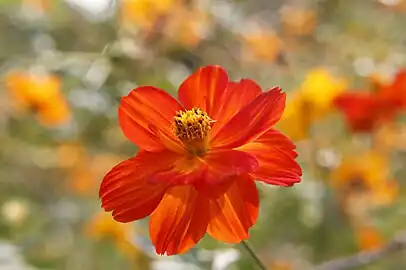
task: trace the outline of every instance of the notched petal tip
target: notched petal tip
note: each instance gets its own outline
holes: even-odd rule
[[[292,186],[301,181],[302,169],[295,159],[298,155],[295,150],[295,146],[290,139],[278,131],[271,129],[254,141],[240,148],[239,150],[249,153],[257,159],[259,163],[259,169],[252,173],[252,177],[269,184],[284,186]]]
[[[286,104],[286,93],[282,93],[280,87],[275,87],[258,95],[254,100],[239,111],[234,117],[230,119],[228,123],[223,126],[212,140],[212,146],[222,148],[235,148],[250,142],[272,128],[281,118]]]
[[[208,221],[208,201],[191,186],[177,186],[169,189],[156,209],[152,214],[149,225],[150,236],[158,254],[174,255],[184,253],[197,244],[206,232]]]
[[[118,221],[123,223],[141,219],[151,214],[155,209],[161,200],[167,187],[167,183],[150,183],[147,176],[171,165],[177,159],[177,155],[169,151],[166,151],[157,153],[142,151],[133,158],[122,162],[117,165],[103,178],[99,191],[99,196],[102,202],[102,208],[108,212],[112,212],[113,218]]]
[[[240,176],[232,176],[232,184],[226,192],[216,198],[210,199],[210,219],[208,227],[208,233],[215,239],[228,243],[239,243],[243,240],[249,238],[249,230],[256,222],[258,215],[259,198],[257,189],[254,180],[248,175],[242,175]]]
[[[218,107],[222,105],[217,101],[222,100],[228,84],[228,74],[223,68],[217,65],[209,65],[198,69],[183,82],[179,87],[178,96],[179,101],[183,104],[186,109],[191,109],[194,107],[198,107],[208,113],[209,116],[213,116],[213,112],[218,111]]]

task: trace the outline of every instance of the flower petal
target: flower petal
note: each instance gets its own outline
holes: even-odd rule
[[[285,186],[290,186],[301,181],[302,170],[298,163],[295,160],[297,154],[295,150],[295,146],[291,140],[281,133],[273,129],[271,129],[260,137],[254,141],[237,149],[247,152],[256,158],[259,163],[259,168],[251,174],[254,178],[270,184]]]
[[[248,79],[243,79],[238,82],[229,82],[227,89],[223,98],[223,101],[219,102],[219,109],[211,115],[216,121],[210,133],[213,138],[217,132],[236,114],[245,106],[257,97],[262,91],[260,86],[253,81]]]
[[[379,108],[379,100],[374,96],[368,93],[343,93],[335,98],[334,105],[344,114],[349,126],[352,131],[367,132],[372,130],[375,126],[380,116],[378,112]]]
[[[258,96],[248,105],[241,110],[226,124],[223,127],[211,141],[211,147],[232,148],[238,147],[255,139],[271,128],[281,117],[285,106],[286,94],[282,93],[280,87],[275,87],[266,92],[263,93]]]
[[[227,191],[216,199],[210,199],[210,218],[207,230],[208,233],[217,240],[229,243],[238,243],[249,237],[248,231],[256,222],[258,215],[259,198],[257,189],[254,180],[248,175],[243,175],[239,176],[232,176],[233,183]]]
[[[187,185],[173,187],[167,191],[161,202],[151,216],[149,226],[150,236],[158,254],[163,254],[172,255],[186,252],[192,247],[197,244],[206,232],[208,221],[208,200],[196,191],[193,186]]]
[[[141,152],[134,158],[122,162],[115,166],[103,179],[99,192],[99,196],[102,201],[102,207],[107,211],[112,211],[113,218],[120,222],[129,222],[146,217],[156,208],[164,194],[168,184],[164,182],[156,183],[150,183],[147,176],[161,169],[164,169],[171,165],[178,157],[176,154],[170,151],[164,151],[159,153],[145,152]]]
[[[183,110],[182,106],[172,97],[164,91],[151,86],[142,86],[131,91],[128,96],[122,98],[118,112],[120,125],[123,132],[130,140],[144,150],[155,151],[165,148],[165,140],[181,149],[180,143],[171,128],[173,118],[177,111]]]
[[[258,167],[258,163],[255,157],[248,153],[241,151],[225,149],[221,149],[219,150],[210,151],[202,158],[197,157],[193,158],[186,156],[179,159],[170,167],[167,170],[163,170],[150,176],[150,182],[162,182],[169,183],[173,185],[193,184],[197,189],[202,190],[202,189],[209,190],[211,186],[215,186],[222,183],[225,178],[231,175],[239,175],[254,172]]]
[[[258,162],[255,157],[246,152],[228,149],[211,150],[204,158],[204,162],[208,165],[208,169],[213,173],[220,176],[226,176],[243,174],[255,171],[258,167]]]
[[[191,109],[194,107],[198,107],[207,112],[211,118],[213,112],[217,111],[224,94],[227,88],[228,82],[228,76],[225,70],[219,66],[213,65],[201,68],[200,68],[183,82],[178,91],[178,97],[180,101],[186,109]]]

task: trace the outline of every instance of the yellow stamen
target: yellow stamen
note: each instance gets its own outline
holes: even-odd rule
[[[207,140],[208,134],[211,129],[212,125],[215,121],[210,118],[204,111],[199,108],[192,108],[194,109],[177,112],[174,118],[173,128],[176,135],[186,146],[191,153],[198,155],[204,154],[207,150],[208,146]]]

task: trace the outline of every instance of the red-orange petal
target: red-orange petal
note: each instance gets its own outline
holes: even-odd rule
[[[258,215],[259,198],[257,189],[254,180],[248,175],[242,175],[240,176],[233,176],[233,182],[228,190],[223,194],[217,198],[210,200],[210,218],[207,230],[208,233],[217,240],[229,243],[238,243],[249,237],[248,231],[256,222]]]
[[[120,222],[129,222],[146,217],[154,210],[159,203],[169,183],[162,182],[158,183],[152,183],[148,181],[148,176],[159,170],[165,169],[173,163],[179,157],[171,151],[165,151],[160,153],[146,152],[141,152],[134,158],[122,162],[115,166],[111,171],[107,173],[102,182],[99,192],[99,196],[102,201],[102,206],[107,212],[112,211],[113,218]]]
[[[187,155],[177,160],[173,165],[165,171],[161,171],[150,176],[150,182],[163,182],[180,185],[185,184],[191,184],[200,190],[201,189],[208,189],[208,186],[215,186],[222,183],[226,177],[233,175],[237,175],[250,173],[256,171],[258,167],[258,162],[254,156],[246,152],[229,149],[221,149],[210,151],[202,158],[196,157],[191,159]]]
[[[286,94],[281,92],[280,87],[275,87],[259,95],[248,105],[241,110],[226,124],[222,128],[212,140],[210,145],[213,147],[228,148],[235,148],[250,142],[257,138],[271,128],[281,117],[285,107],[286,99]]]
[[[178,97],[180,101],[186,109],[191,109],[194,107],[198,107],[208,113],[208,115],[212,117],[213,112],[217,111],[224,94],[227,88],[228,82],[228,76],[225,70],[219,66],[212,65],[200,68],[183,82],[180,87],[178,93]]]
[[[241,151],[230,149],[219,149],[217,150],[212,150],[204,157],[204,161],[208,166],[209,171],[215,175],[222,176],[238,175],[248,173],[255,171],[258,167],[258,162],[255,157],[248,153]]]
[[[376,97],[371,94],[367,93],[343,93],[335,98],[334,104],[344,115],[349,126],[352,131],[357,132],[368,132],[372,130],[375,126],[377,122],[382,115],[379,115],[380,106],[379,101]]]
[[[166,193],[161,202],[151,216],[149,226],[150,236],[158,254],[174,255],[183,253],[187,251],[199,242],[201,238],[205,235],[207,227],[209,214],[208,211],[209,207],[208,200],[196,191],[193,186],[187,185],[171,187]]]
[[[172,150],[176,151],[182,148],[179,141],[176,137],[171,128],[173,118],[177,111],[183,110],[183,107],[172,97],[163,90],[150,86],[142,86],[131,91],[128,96],[122,98],[118,112],[120,125],[123,132],[130,140],[142,149],[150,151],[155,151],[167,148],[166,144],[172,145]]]
[[[228,86],[222,101],[219,104],[218,110],[215,113],[214,111],[212,116],[216,121],[210,133],[210,136],[214,137],[221,128],[235,115],[245,106],[257,97],[262,91],[260,86],[253,81],[249,79],[243,79],[238,82],[229,82]]]
[[[298,163],[295,160],[297,154],[295,150],[295,146],[291,140],[281,133],[273,129],[271,129],[254,141],[237,149],[245,151],[255,157],[259,163],[259,168],[251,174],[254,178],[269,184],[285,186],[290,186],[301,181],[302,170]]]

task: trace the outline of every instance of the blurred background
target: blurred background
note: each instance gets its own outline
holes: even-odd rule
[[[99,207],[98,190],[102,178],[115,164],[135,154],[137,150],[122,134],[117,121],[118,99],[139,85],[155,85],[175,95],[178,86],[194,69],[207,64],[221,64],[234,80],[245,77],[255,79],[265,89],[279,84],[287,93],[287,108],[278,128],[295,141],[304,173],[302,182],[291,189],[260,185],[261,205],[259,220],[252,230],[250,242],[270,270],[311,269],[323,262],[364,251],[381,248],[406,227],[406,196],[404,187],[406,174],[406,118],[403,110],[406,106],[406,81],[401,73],[406,63],[406,1],[402,0],[249,0],[0,0],[0,270],[50,269],[85,270],[129,269],[256,269],[254,263],[240,247],[222,244],[206,236],[192,252],[182,256],[166,257],[156,256],[148,236],[147,220],[124,225],[117,223]],[[381,260],[355,269],[406,269],[406,256],[400,252],[386,255]],[[383,99],[377,94],[391,90],[393,102],[382,109]]]

